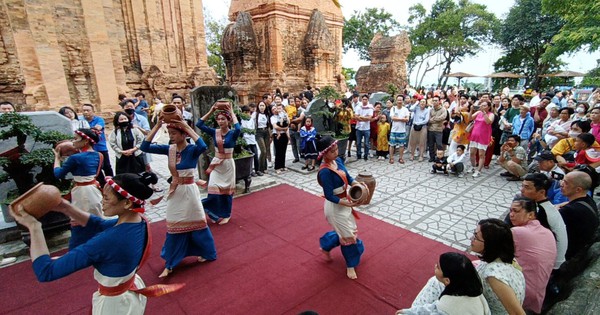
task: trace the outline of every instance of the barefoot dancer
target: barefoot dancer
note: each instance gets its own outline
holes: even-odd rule
[[[148,257],[151,242],[148,224],[141,214],[144,210],[144,199],[149,198],[153,192],[149,185],[158,181],[156,175],[147,173],[141,175],[125,173],[109,179],[103,190],[103,211],[108,216],[118,216],[118,219],[106,220],[81,210],[65,200],[54,210],[65,214],[81,225],[96,231],[94,237],[57,259],[51,259],[40,223],[21,206],[16,209],[9,209],[18,222],[29,229],[31,237],[30,255],[33,262],[33,269],[39,282],[47,282],[60,279],[90,266],[94,266],[94,277],[98,284],[98,290],[93,294],[91,314],[99,315],[126,314],[143,314],[146,306],[147,297],[159,296],[177,290],[182,285],[155,285],[147,288],[141,278],[136,273]]]
[[[168,125],[169,139],[174,143],[170,145],[151,145],[153,138],[163,125],[162,117],[150,132],[140,147],[144,152],[168,155],[169,169],[173,178],[167,194],[167,206],[166,210],[167,232],[166,239],[161,252],[161,256],[166,262],[165,268],[159,277],[166,277],[186,256],[198,256],[198,262],[216,259],[216,251],[213,237],[207,224],[203,207],[200,201],[200,192],[194,180],[194,171],[200,154],[206,150],[206,144],[191,127],[182,121],[172,123]],[[188,135],[196,144],[189,144],[185,141]]]
[[[71,191],[71,198],[73,206],[94,215],[102,218],[102,194],[100,186],[96,178],[100,172],[103,162],[103,155],[93,150],[92,146],[97,143],[99,139],[98,135],[90,129],[80,129],[75,131],[75,137],[73,141],[74,147],[81,151],[68,157],[61,167],[61,158],[60,153],[55,150],[54,173],[55,177],[59,179],[64,179],[69,172],[73,175],[74,186]],[[79,225],[72,221],[71,236],[69,243],[70,250],[85,242],[98,232]]]
[[[359,264],[361,255],[364,251],[364,246],[362,241],[357,238],[357,228],[355,218],[359,215],[351,208],[357,204],[346,198],[346,192],[349,184],[353,185],[358,184],[348,173],[342,161],[338,156],[338,149],[337,142],[332,137],[326,136],[318,140],[317,145],[319,152],[319,159],[323,159],[318,175],[318,182],[323,188],[325,198],[324,211],[327,220],[334,230],[326,233],[320,238],[320,246],[327,259],[331,261],[330,251],[334,248],[341,245],[341,250],[346,262],[348,278],[353,279],[357,278],[355,267]]]
[[[235,191],[235,163],[233,159],[233,149],[241,131],[241,129],[230,102],[230,104],[226,110],[217,110],[214,104],[211,108],[210,111],[197,122],[196,126],[213,138],[215,149],[215,156],[212,160],[206,172],[209,174],[208,189],[208,196],[202,200],[203,207],[212,221],[221,225],[228,223],[230,219],[232,206],[233,195]],[[209,119],[213,113],[216,113],[215,117],[219,128],[215,129],[205,125],[205,121]],[[233,123],[234,130],[230,129],[230,123]]]

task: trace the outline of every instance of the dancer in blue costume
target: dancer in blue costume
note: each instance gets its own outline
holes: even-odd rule
[[[56,178],[63,179],[70,172],[73,176],[74,186],[71,191],[71,199],[72,205],[89,213],[102,218],[102,195],[99,184],[96,178],[101,170],[103,163],[103,155],[93,150],[93,145],[98,142],[99,136],[90,129],[80,129],[75,132],[75,137],[73,141],[74,147],[82,152],[68,156],[65,162],[61,164],[61,156],[55,149],[54,174]],[[85,242],[98,231],[85,227],[81,226],[72,221],[71,236],[69,243],[70,250]]]
[[[92,305],[92,314],[143,314],[146,306],[146,297],[160,296],[178,289],[182,285],[158,285],[147,287],[137,274],[138,270],[148,256],[151,241],[146,220],[142,217],[144,200],[152,195],[153,191],[148,185],[157,183],[156,175],[148,173],[141,175],[124,173],[108,180],[103,190],[103,209],[106,216],[118,216],[118,219],[105,220],[81,210],[64,200],[55,210],[64,213],[83,226],[89,227],[98,232],[91,239],[57,259],[51,259],[40,222],[26,212],[22,205],[15,209],[10,209],[12,214],[18,222],[28,228],[31,234],[30,254],[37,279],[42,283],[62,278],[90,266],[94,267],[94,277],[100,288],[93,294]]]
[[[173,145],[151,145],[153,138],[164,123],[161,117],[142,143],[141,150],[150,153],[168,155],[169,170],[172,176],[172,181],[166,197],[167,203],[166,211],[167,231],[166,239],[160,255],[166,261],[165,268],[159,277],[167,277],[175,267],[187,256],[198,256],[198,262],[212,261],[217,258],[214,240],[206,221],[204,210],[200,201],[200,191],[194,179],[194,173],[199,156],[208,148],[204,142],[189,125],[182,121],[174,122],[167,125],[170,139]],[[188,135],[196,144],[188,144],[186,140]]]
[[[317,140],[317,148],[319,152],[318,160],[323,159],[318,174],[318,183],[322,186],[325,199],[324,208],[324,213],[327,220],[334,230],[326,233],[320,238],[320,246],[323,253],[325,254],[327,261],[331,261],[330,251],[334,248],[341,245],[341,250],[346,262],[347,270],[347,277],[351,279],[357,279],[355,268],[360,262],[360,258],[364,250],[363,242],[357,237],[357,230],[356,219],[358,215],[352,207],[359,205],[346,197],[349,184],[354,185],[361,185],[357,182],[349,175],[342,160],[338,156],[338,149],[337,142],[331,136],[326,136]]]
[[[233,149],[240,134],[241,128],[230,102],[230,104],[226,110],[216,110],[216,104],[211,107],[210,111],[197,122],[196,126],[213,138],[215,147],[215,156],[212,160],[206,172],[209,174],[208,189],[208,196],[202,200],[205,211],[213,222],[222,225],[229,222],[231,214],[233,195],[235,191],[235,163],[233,159]],[[219,129],[215,129],[205,125],[205,121],[209,119],[214,112]],[[233,123],[233,130],[230,130],[230,123]]]

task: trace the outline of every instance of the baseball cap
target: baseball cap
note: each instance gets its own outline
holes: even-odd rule
[[[533,158],[537,161],[552,161],[557,162],[556,158],[555,157],[550,150],[546,150],[544,151],[543,151]]]

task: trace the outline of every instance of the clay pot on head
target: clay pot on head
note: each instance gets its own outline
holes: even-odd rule
[[[218,100],[215,104],[215,109],[220,110],[228,110],[228,106],[229,108],[231,105],[231,104],[228,100],[222,99],[220,100]]]
[[[79,152],[79,150],[75,148],[73,142],[69,140],[65,140],[58,142],[55,147],[55,149],[59,154],[62,157],[67,157]]]
[[[61,203],[62,199],[59,189],[52,185],[45,185],[42,183],[38,183],[38,184],[13,201],[9,206],[16,212],[19,205],[23,206],[26,212],[38,219],[45,215],[47,213],[55,208]]]
[[[181,121],[183,120],[181,111],[174,105],[167,105],[163,106],[162,110],[163,120],[165,123],[169,123],[177,121]]]
[[[376,185],[376,181],[374,177],[369,172],[365,171],[361,171],[355,179],[355,181],[361,182],[363,183],[367,186],[368,190],[368,197],[365,203],[363,204],[369,204],[373,196],[375,189]]]
[[[353,202],[357,202],[360,205],[367,204],[367,200],[369,196],[369,191],[366,185],[359,184],[358,185],[354,185],[350,187],[348,194],[349,194],[350,198]]]

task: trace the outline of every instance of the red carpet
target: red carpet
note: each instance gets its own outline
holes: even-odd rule
[[[296,314],[305,310],[313,310],[321,314],[393,314],[396,309],[407,307],[432,273],[439,254],[453,249],[442,244],[365,215],[358,222],[360,238],[364,241],[365,251],[357,271],[359,278],[353,281],[346,278],[344,261],[339,249],[332,250],[333,262],[325,263],[319,250],[319,237],[329,229],[322,210],[324,200],[286,184],[234,199],[233,220],[226,226],[210,225],[217,244],[218,257],[216,261],[199,265],[193,258],[186,259],[165,283],[185,282],[188,286],[175,293],[148,300],[146,314]],[[8,268],[0,269],[0,303],[3,314],[86,314],[91,308],[91,297],[96,288],[91,268],[52,283],[37,283],[29,261]],[[151,224],[154,242],[151,258],[139,273],[148,285],[158,283],[158,275],[164,267],[164,262],[159,256],[165,232],[165,222]]]

